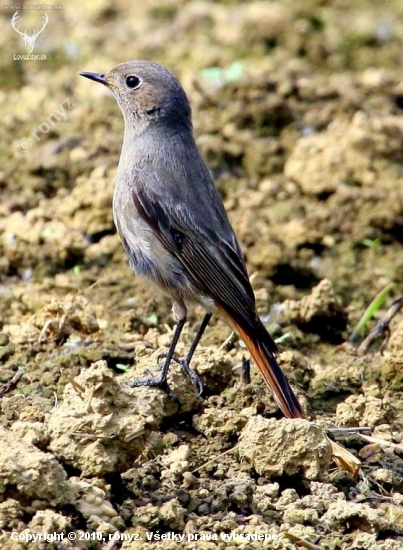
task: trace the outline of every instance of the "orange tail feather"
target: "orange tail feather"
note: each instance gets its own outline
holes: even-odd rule
[[[234,323],[234,330],[245,343],[248,349],[256,363],[265,381],[271,390],[280,408],[286,417],[291,418],[305,418],[301,406],[298,400],[290,386],[286,377],[279,366],[272,350],[274,346],[270,336],[262,325],[264,331],[260,337],[251,336],[243,329],[238,325]]]

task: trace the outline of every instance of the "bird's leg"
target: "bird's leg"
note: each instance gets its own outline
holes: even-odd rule
[[[201,395],[204,389],[204,385],[200,377],[194,370],[190,369],[190,363],[197,347],[206,328],[212,316],[212,313],[207,313],[204,318],[189,349],[187,354],[184,359],[180,359],[174,355],[171,356],[171,361],[174,361],[181,366],[182,369],[199,391],[199,395]],[[168,358],[170,351],[164,353],[159,356],[160,358],[164,357]]]
[[[178,320],[173,337],[162,368],[160,378],[152,377],[145,379],[140,379],[134,380],[129,383],[129,387],[139,387],[144,386],[159,387],[165,391],[172,400],[180,405],[180,401],[168,385],[167,378],[168,373],[171,362],[174,356],[174,352],[181,333],[186,320],[186,316],[182,319]]]
[[[190,347],[188,353],[183,361],[186,362],[187,366],[189,366],[191,360],[204,332],[207,327],[212,316],[212,313],[207,313],[204,318],[202,322]]]

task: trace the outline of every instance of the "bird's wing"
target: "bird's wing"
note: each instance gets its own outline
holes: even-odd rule
[[[223,223],[221,208],[216,214],[211,205],[204,204],[201,197],[198,212],[193,212],[187,203],[164,194],[159,185],[132,185],[132,197],[139,216],[149,224],[164,247],[182,263],[194,285],[203,293],[212,298],[217,306],[244,327],[253,325],[256,320],[255,298],[249,280],[244,261],[234,234],[225,216]],[[147,173],[148,181],[153,177],[152,173]],[[203,207],[209,209],[203,213]]]

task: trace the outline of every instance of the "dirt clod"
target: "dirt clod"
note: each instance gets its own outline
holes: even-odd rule
[[[258,473],[270,479],[286,474],[291,476],[297,474],[312,480],[325,477],[329,468],[331,457],[331,449],[328,441],[320,428],[305,420],[285,420],[275,421],[256,416],[249,420],[241,434],[239,452],[240,457],[250,461]]]

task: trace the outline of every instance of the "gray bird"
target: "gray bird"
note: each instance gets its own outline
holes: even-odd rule
[[[303,417],[301,406],[276,360],[277,347],[257,315],[254,295],[249,279],[242,252],[228,219],[220,196],[196,145],[192,131],[191,110],[186,94],[177,79],[165,68],[154,62],[138,60],[121,64],[106,74],[83,72],[83,76],[106,85],[112,92],[124,116],[125,130],[113,201],[114,221],[133,271],[148,282],[152,282],[171,298],[173,315],[177,323],[173,338],[159,377],[132,381],[131,386],[149,385],[161,387],[170,392],[167,382],[167,374],[172,360],[179,362],[195,384],[202,388],[198,375],[190,369],[189,365],[199,341],[213,314],[217,314],[245,343],[284,414],[291,418]],[[201,304],[207,312],[185,359],[179,361],[173,353],[186,320],[187,310],[189,304]]]

